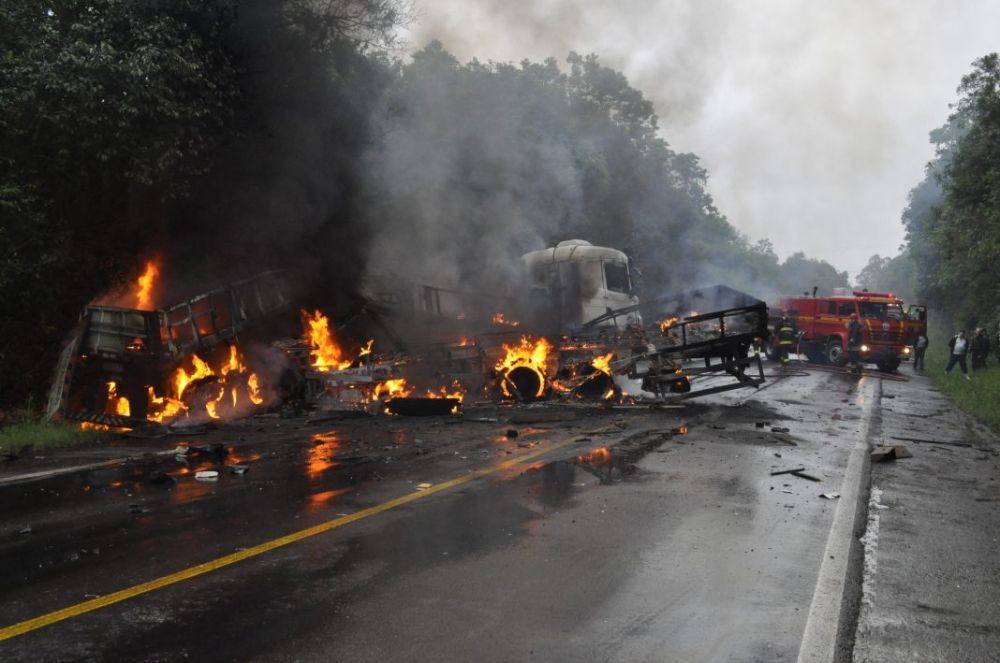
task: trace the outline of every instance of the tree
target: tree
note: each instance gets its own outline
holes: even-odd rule
[[[366,121],[388,68],[375,49],[390,42],[401,15],[397,0],[177,0],[169,2],[0,0],[0,308],[0,374],[20,376],[0,390],[0,407],[15,406],[40,395],[46,387],[60,341],[74,325],[82,308],[100,293],[134,275],[147,251],[169,254],[178,271],[191,271],[191,282],[208,273],[222,278],[284,258],[305,247],[301,257],[324,267],[338,262],[317,260],[321,247],[337,246],[346,254],[356,231],[349,222],[356,186],[352,166],[370,140]]]
[[[917,296],[936,309],[943,320],[971,327],[980,322],[1000,321],[1000,266],[995,257],[1000,246],[1000,87],[1000,58],[994,53],[975,60],[971,74],[964,76],[958,90],[960,98],[945,126],[931,133],[931,142],[936,146],[935,159],[927,165],[925,180],[911,191],[908,206],[902,215],[907,232],[904,252],[912,263]]]

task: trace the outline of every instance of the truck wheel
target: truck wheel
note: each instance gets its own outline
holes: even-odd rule
[[[847,362],[847,358],[842,345],[839,339],[829,339],[826,350],[826,358],[829,363],[836,366],[844,366]]]

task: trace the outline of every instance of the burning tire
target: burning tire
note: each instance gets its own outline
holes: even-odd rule
[[[576,392],[579,396],[589,400],[599,400],[608,396],[609,391],[613,393],[615,388],[614,382],[611,376],[593,366],[588,364],[583,370],[584,374],[589,372],[589,376],[577,387]]]
[[[540,372],[532,367],[523,365],[514,367],[502,375],[502,386],[504,394],[523,402],[531,402],[540,397],[544,394],[545,386],[544,378]]]

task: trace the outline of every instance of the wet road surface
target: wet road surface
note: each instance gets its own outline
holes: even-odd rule
[[[486,423],[407,419],[342,421],[311,425],[292,420],[262,420],[185,441],[194,445],[220,443],[230,451],[226,456],[150,457],[143,462],[0,487],[0,628],[121,590],[415,493],[426,496],[236,563],[0,642],[3,660],[184,660],[523,661],[795,660],[799,655],[837,503],[819,496],[840,488],[848,458],[878,403],[878,381],[819,373],[770,382],[765,390],[734,392],[666,411],[624,410],[597,415],[583,411],[519,410],[517,416],[564,420],[516,424]],[[485,475],[438,492],[433,487],[474,471]],[[820,482],[771,471],[802,466]],[[197,481],[193,475],[204,468],[221,470],[217,482]],[[179,442],[173,439],[148,442],[151,451],[167,451]],[[246,475],[231,474],[226,464],[247,464]]]

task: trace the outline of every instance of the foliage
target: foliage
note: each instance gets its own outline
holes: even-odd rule
[[[363,94],[357,80],[379,81],[371,72],[384,68],[378,57],[361,55],[389,42],[401,14],[396,0],[183,0],[136,2],[116,0],[0,0],[0,245],[0,373],[3,377],[0,407],[41,401],[60,342],[89,300],[138,273],[147,251],[175,252],[189,261],[177,269],[198,265],[193,281],[224,257],[256,267],[278,233],[274,187],[295,178],[289,153],[298,152],[298,173],[309,170],[322,185],[343,201],[344,165],[367,138],[366,126],[356,118],[367,116],[373,93]],[[296,246],[329,239],[331,227],[343,222],[319,210],[312,234],[294,233]],[[243,209],[271,211],[266,223],[237,216]],[[332,155],[333,168],[315,155]],[[258,229],[238,227],[257,221]]]
[[[5,453],[18,454],[23,453],[28,449],[35,451],[50,448],[73,446],[92,443],[102,438],[102,432],[94,430],[82,430],[73,424],[41,420],[33,416],[25,415],[10,423],[0,427],[0,454]]]
[[[958,407],[1000,433],[1000,362],[994,349],[987,361],[987,368],[970,372],[971,380],[966,380],[961,377],[960,369],[956,366],[950,374],[945,374],[944,369],[947,364],[949,353],[947,342],[951,333],[932,333],[926,356],[927,373],[934,385],[949,397]],[[967,357],[967,364],[971,370],[971,365]]]
[[[975,60],[971,74],[964,76],[958,89],[960,99],[947,124],[930,136],[936,147],[936,158],[927,166],[927,178],[911,192],[909,206],[902,217],[907,231],[907,249],[916,266],[918,293],[950,322],[967,327],[988,324],[992,330],[1000,319],[1000,264],[995,258],[1000,254],[1000,57],[994,53]]]
[[[882,257],[876,254],[870,258],[868,263],[857,276],[857,286],[873,292],[892,293],[909,304],[916,303],[916,265],[909,252],[905,250],[895,257]]]

